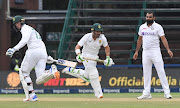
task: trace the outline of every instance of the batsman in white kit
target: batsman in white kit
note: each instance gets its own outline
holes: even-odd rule
[[[23,47],[27,44],[28,49],[27,50],[24,58],[21,64],[21,66],[19,70],[19,74],[20,80],[22,84],[26,97],[27,98],[22,101],[37,101],[38,99],[34,91],[33,87],[33,83],[30,77],[30,73],[33,68],[35,67],[35,71],[37,79],[36,80],[37,85],[42,84],[48,81],[54,77],[55,79],[59,79],[60,78],[60,74],[58,70],[57,69],[56,65],[51,65],[51,67],[50,69],[45,71],[46,63],[52,63],[52,57],[48,56],[47,54],[45,45],[41,38],[40,34],[33,28],[30,26],[25,24],[25,19],[22,17],[18,15],[13,18],[13,27],[16,31],[20,31],[22,35],[22,37],[20,41],[17,45],[12,48],[9,48],[6,53],[6,55],[12,57],[14,53]]]
[[[151,99],[152,97],[150,93],[151,85],[152,67],[153,63],[154,64],[163,89],[164,91],[164,97],[168,99],[170,99],[173,97],[170,95],[170,91],[164,68],[164,63],[162,57],[161,51],[160,48],[159,39],[160,37],[163,44],[171,58],[173,57],[173,54],[169,47],[164,31],[161,25],[155,22],[155,16],[153,12],[148,12],[146,15],[146,23],[142,24],[139,29],[138,35],[139,35],[137,42],[136,50],[133,57],[136,60],[138,56],[138,52],[142,44],[143,49],[142,56],[143,73],[144,81],[144,87],[143,94],[139,97],[136,98],[139,99]]]
[[[102,45],[105,49],[106,57],[106,61],[105,59],[104,64],[106,66],[110,66],[114,64],[113,60],[110,57],[110,48],[108,44],[107,40],[104,34],[102,34],[103,30],[103,29],[101,25],[102,24],[97,23],[93,24],[91,31],[93,32],[89,33],[88,33],[83,36],[77,44],[75,48],[76,58],[78,62],[83,63],[85,70],[72,68],[71,67],[67,67],[61,71],[63,72],[61,73],[65,73],[76,77],[82,78],[85,82],[86,81],[90,82],[95,94],[95,95],[98,99],[103,98],[103,95],[99,79],[99,75],[98,71],[96,67],[97,63],[97,61],[90,60],[86,60],[85,57],[88,57],[96,59],[100,58],[98,56],[99,50],[101,47]],[[82,52],[81,54],[80,48],[83,47]]]

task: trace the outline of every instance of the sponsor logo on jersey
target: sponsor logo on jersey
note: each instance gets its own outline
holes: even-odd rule
[[[101,40],[99,40],[99,43],[101,43]]]
[[[153,32],[142,32],[142,35],[155,35],[155,33]]]

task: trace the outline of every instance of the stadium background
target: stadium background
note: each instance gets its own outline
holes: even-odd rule
[[[108,40],[111,50],[111,56],[115,62],[114,66],[108,68],[99,63],[97,67],[99,71],[102,88],[104,93],[128,93],[142,92],[143,87],[143,83],[141,59],[141,51],[138,60],[134,61],[132,57],[136,47],[137,34],[138,28],[145,20],[145,13],[148,11],[154,11],[156,16],[156,22],[160,23],[164,28],[169,45],[174,54],[174,58],[170,58],[161,42],[161,46],[168,82],[172,92],[180,92],[180,71],[179,73],[180,65],[179,66],[180,58],[180,36],[179,38],[180,30],[180,0],[104,0],[0,0],[0,30],[1,28],[0,37],[0,83],[0,93],[4,94],[11,93],[23,93],[23,90],[19,80],[18,73],[11,68],[11,60],[5,56],[5,53],[8,48],[17,44],[21,38],[21,34],[16,32],[12,29],[11,22],[13,16],[20,15],[24,17],[27,23],[37,29],[41,36],[47,47],[48,54],[56,58],[60,58],[75,61],[75,57],[74,48],[77,42],[85,33],[90,32],[90,29],[93,23],[98,22],[102,24],[104,29],[104,33]],[[37,93],[53,93],[57,94],[66,93],[93,93],[93,91],[88,83],[76,78],[61,73],[60,80],[51,79],[51,80],[43,85],[38,86],[34,83],[34,87]],[[160,81],[154,68],[153,67],[152,82],[152,92],[163,92],[160,83]],[[26,47],[17,52],[21,58],[23,58],[26,48]],[[104,49],[102,48],[99,55],[101,59],[105,59]],[[35,76],[34,71],[30,73],[35,83]],[[77,68],[84,68],[82,64],[78,64]],[[60,70],[65,67],[58,66],[59,71]],[[49,65],[47,65],[46,69],[49,69]]]

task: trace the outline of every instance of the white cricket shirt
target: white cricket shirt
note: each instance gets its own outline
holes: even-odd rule
[[[21,31],[22,37],[20,41],[14,48],[17,50],[21,49],[23,47],[27,44],[28,49],[32,49],[39,48],[46,49],[45,46],[44,42],[42,40],[40,35],[35,29],[28,25],[24,24],[22,27],[20,33]]]
[[[142,44],[143,49],[157,48],[160,47],[159,41],[160,43],[159,39],[161,36],[165,36],[164,31],[161,25],[157,23],[154,21],[154,23],[150,26],[148,28],[147,23],[142,24],[139,29],[138,35],[141,36],[142,36],[143,41]]]
[[[99,49],[102,47],[100,46],[106,47],[108,44],[107,40],[104,34],[100,34],[99,39],[98,37],[95,41],[94,38],[93,40],[92,33],[88,33],[86,34],[82,37],[78,43],[79,46],[80,44],[81,48],[83,45],[82,54],[85,54],[97,56],[99,52]]]

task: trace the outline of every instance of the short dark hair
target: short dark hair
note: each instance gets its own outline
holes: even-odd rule
[[[151,11],[147,12],[149,14],[153,14],[153,17],[155,17],[155,13]]]

